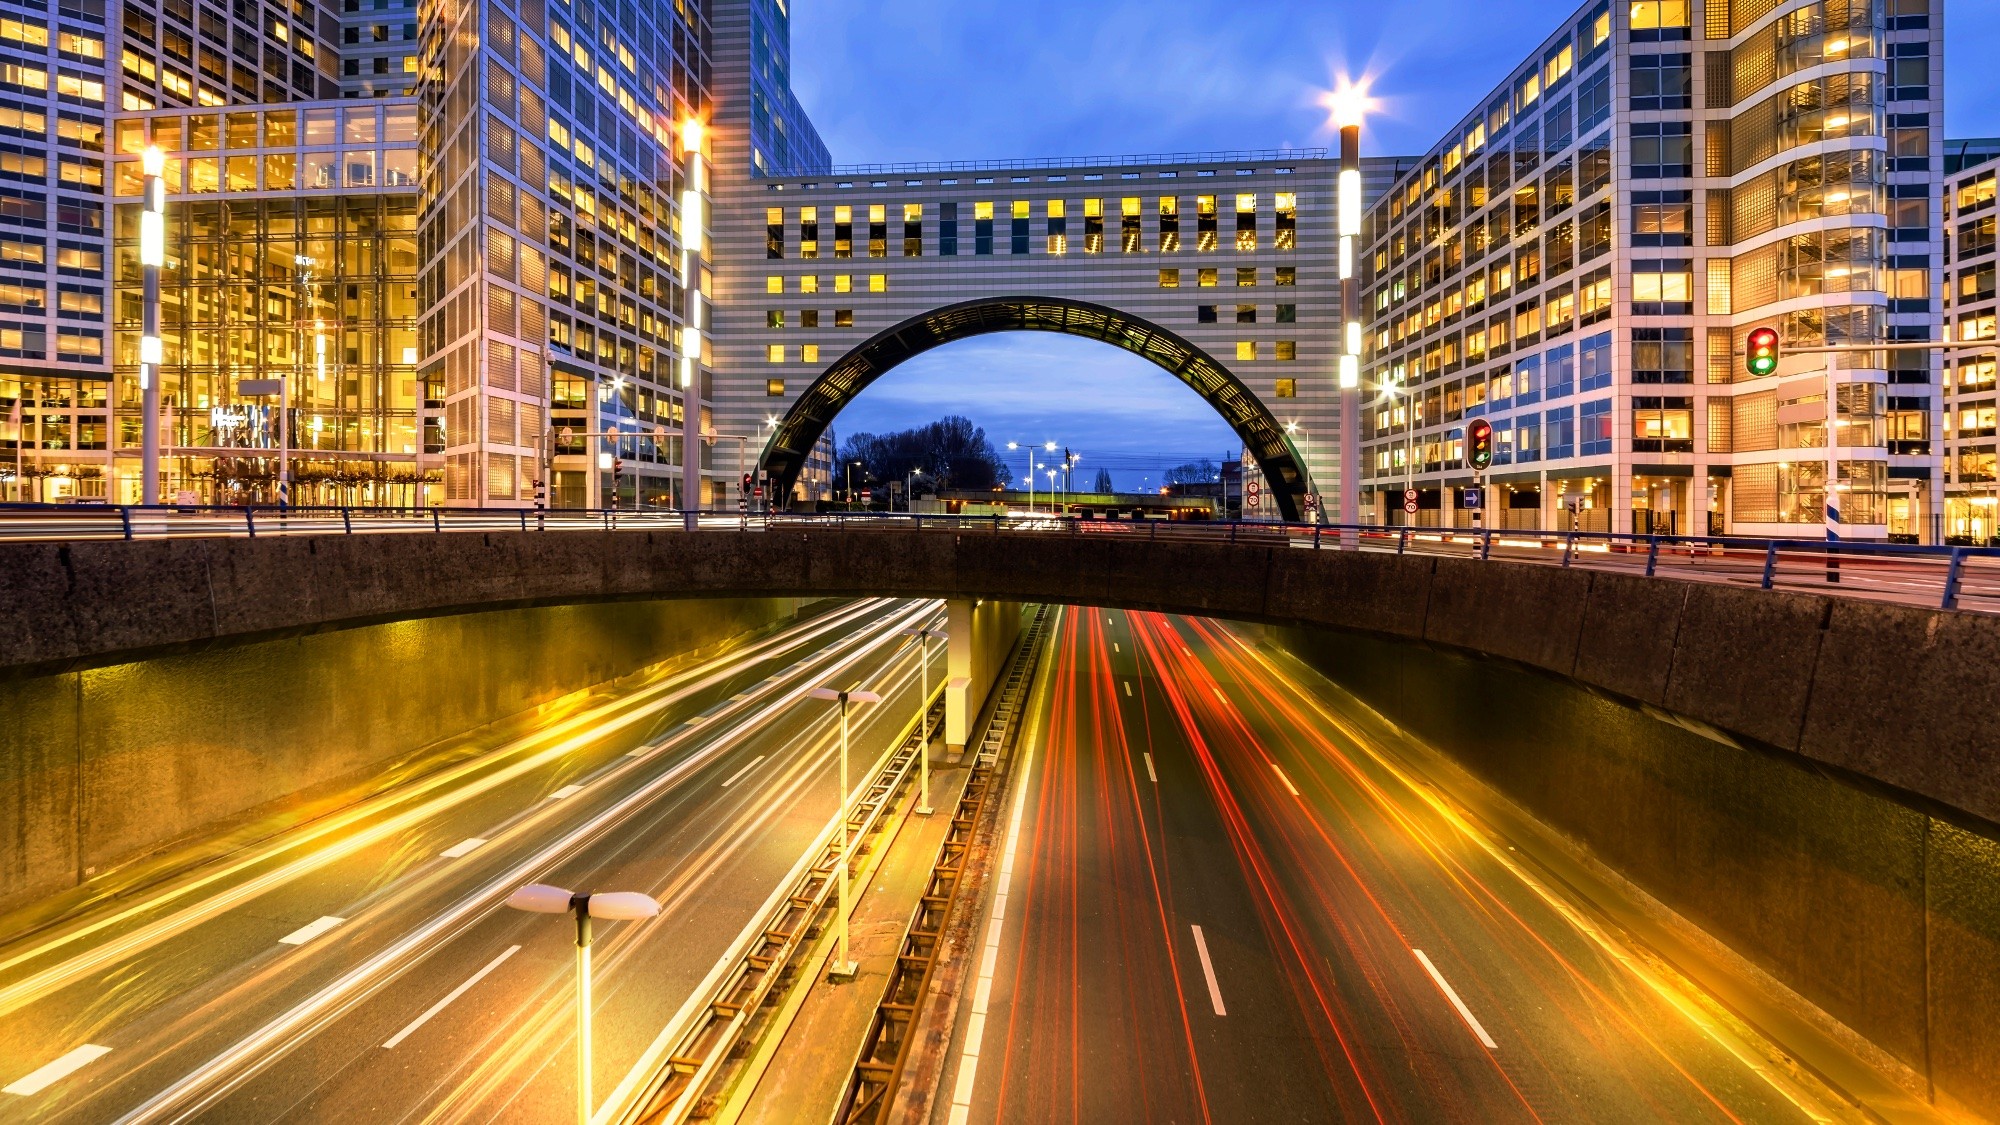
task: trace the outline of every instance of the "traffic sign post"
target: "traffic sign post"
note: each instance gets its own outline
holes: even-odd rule
[[[1484,504],[1483,473],[1492,464],[1494,453],[1494,435],[1492,423],[1482,418],[1473,420],[1466,428],[1465,463],[1473,471],[1474,487],[1464,492],[1461,506],[1471,510],[1475,526],[1482,524]]]
[[[1419,493],[1414,487],[1404,490],[1403,497],[1403,510],[1408,517],[1414,517],[1419,509]],[[1413,520],[1406,520],[1406,523],[1413,522]]]

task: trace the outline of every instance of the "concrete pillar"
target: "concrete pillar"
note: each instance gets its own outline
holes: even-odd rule
[[[952,752],[963,751],[969,742],[972,726],[1001,673],[1022,626],[1020,603],[989,601],[952,600],[948,602],[945,741]]]

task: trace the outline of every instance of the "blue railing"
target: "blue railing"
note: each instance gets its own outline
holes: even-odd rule
[[[1349,551],[1494,560],[1733,584],[1768,590],[1803,590],[1942,608],[2000,612],[2000,549],[1786,539],[1216,521],[1106,520],[1017,513],[1006,517],[857,512],[747,514],[729,511],[324,507],[206,507],[0,504],[0,542],[406,533],[712,530],[766,531],[800,527],[1100,536],[1269,548]]]

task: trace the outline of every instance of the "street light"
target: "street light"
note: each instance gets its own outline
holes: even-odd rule
[[[934,812],[930,799],[930,782],[929,759],[931,738],[928,723],[929,703],[927,642],[932,637],[946,639],[949,635],[941,630],[924,625],[918,628],[901,630],[903,635],[917,638],[919,647],[922,690],[920,706],[921,748],[920,759],[920,799],[915,811],[918,815],[929,816]]]
[[[529,884],[514,891],[504,902],[511,908],[537,914],[573,914],[576,920],[578,1045],[577,1052],[577,1108],[579,1125],[589,1125],[592,1114],[592,1033],[591,920],[641,920],[659,915],[660,905],[650,896],[636,892],[578,893],[544,884]]]
[[[141,504],[159,504],[160,439],[159,426],[160,396],[160,367],[164,358],[160,332],[160,271],[164,263],[165,229],[164,153],[157,145],[148,144],[142,155],[145,200],[140,229],[140,255],[143,290],[142,331],[139,356],[139,373],[142,402],[141,437]]]
[[[1355,439],[1359,429],[1360,360],[1362,349],[1359,284],[1357,273],[1357,242],[1363,228],[1364,187],[1360,164],[1360,132],[1371,102],[1364,84],[1345,82],[1326,99],[1341,140],[1338,182],[1338,247],[1343,349],[1339,360],[1338,383],[1341,394],[1340,451],[1340,495],[1342,518],[1351,521],[1357,517],[1360,470],[1359,444]]]
[[[840,730],[839,850],[838,870],[837,947],[834,965],[827,975],[830,982],[844,983],[854,979],[857,968],[849,953],[848,917],[849,909],[849,797],[851,792],[849,778],[849,704],[878,704],[883,698],[875,692],[826,688],[812,688],[808,693],[812,698],[838,702]]]
[[[913,489],[914,479],[923,475],[923,469],[914,467],[906,477],[905,497],[906,501],[906,511],[914,514],[914,498]]]

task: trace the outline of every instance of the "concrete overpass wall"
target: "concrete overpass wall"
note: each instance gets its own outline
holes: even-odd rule
[[[408,765],[420,750],[582,689],[778,620],[797,608],[788,598],[517,609],[389,623],[0,681],[0,911],[63,891],[91,878],[116,879],[118,868],[186,837],[231,831],[253,835],[338,807],[326,801]]]
[[[1021,603],[985,600],[955,599],[948,603],[948,678],[946,698],[945,739],[948,747],[960,751],[968,744],[973,724],[1006,664],[1007,656],[1021,633]]]

